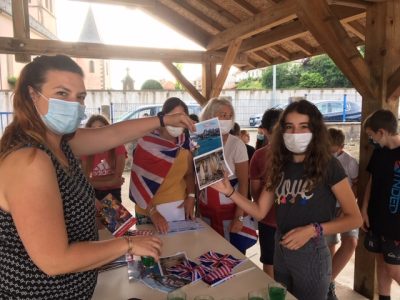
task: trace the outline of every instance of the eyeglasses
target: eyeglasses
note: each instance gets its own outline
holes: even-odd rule
[[[226,119],[231,119],[233,118],[233,114],[231,113],[222,112],[218,112],[217,115],[219,117]]]

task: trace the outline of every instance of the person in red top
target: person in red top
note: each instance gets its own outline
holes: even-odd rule
[[[276,227],[275,209],[273,207],[265,218],[258,223],[260,251],[261,253],[260,260],[263,264],[263,271],[273,278],[273,260],[275,241],[274,243],[274,238]],[[258,201],[261,192],[265,185],[267,176],[268,169],[270,168],[270,161],[271,153],[270,144],[268,143],[261,148],[256,150],[250,162],[250,187],[251,195],[254,201]],[[271,109],[266,110],[262,118],[261,127],[265,136],[265,140],[269,141],[272,134],[272,131],[275,125],[278,122],[282,109]]]
[[[121,194],[121,187],[124,182],[122,175],[125,165],[125,161],[127,156],[127,152],[124,145],[121,145],[108,151],[88,156],[82,156],[81,159],[84,173],[95,190],[96,199],[102,200],[107,194],[111,193],[117,200],[122,201]],[[110,124],[106,117],[99,115],[92,115],[87,122],[85,128],[99,128]]]

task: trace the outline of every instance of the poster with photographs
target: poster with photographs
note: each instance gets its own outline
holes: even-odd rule
[[[197,130],[191,135],[195,170],[198,184],[200,190],[210,185],[223,179],[225,171],[231,176],[232,172],[226,162],[223,149],[223,143],[218,119],[216,117],[212,119],[195,124]]]

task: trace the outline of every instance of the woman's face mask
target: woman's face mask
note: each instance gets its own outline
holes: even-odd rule
[[[183,133],[184,129],[185,128],[180,127],[168,126],[167,124],[166,129],[168,131],[169,135],[171,135],[173,137],[177,137],[181,135]]]
[[[233,121],[231,120],[219,120],[220,128],[222,136],[229,133],[233,126]]]
[[[284,133],[283,136],[284,142],[287,149],[292,152],[296,154],[300,154],[306,152],[308,146],[312,139],[312,133],[308,132],[309,133],[298,133],[294,134],[290,133]]]
[[[263,134],[258,133],[257,136],[257,140],[264,141],[265,138]]]
[[[81,121],[86,118],[85,111],[85,106],[77,102],[71,101],[67,101],[54,98],[48,98],[39,92],[38,92],[41,96],[48,100],[48,112],[41,117],[48,129],[57,134],[62,135],[71,133],[76,131],[79,126]]]

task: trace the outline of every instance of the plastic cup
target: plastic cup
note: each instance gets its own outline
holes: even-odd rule
[[[146,267],[153,267],[155,265],[155,261],[153,257],[151,256],[141,256],[141,260],[143,265]]]
[[[195,297],[194,300],[213,300],[215,299],[211,296],[207,295],[199,295]]]
[[[268,291],[269,299],[272,300],[285,300],[286,292],[286,288],[281,285],[277,283],[270,283],[268,286]]]
[[[167,300],[186,300],[186,293],[178,289],[168,293],[167,298]]]
[[[267,290],[265,289],[262,289],[258,290],[254,290],[249,292],[248,295],[248,300],[267,300]]]

